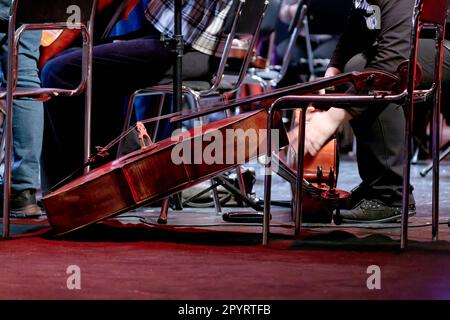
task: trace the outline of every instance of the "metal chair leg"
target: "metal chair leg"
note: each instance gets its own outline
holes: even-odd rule
[[[432,197],[432,234],[433,240],[438,240],[439,228],[439,152],[440,148],[439,129],[440,124],[439,121],[439,116],[433,115],[433,123],[433,145],[432,149],[433,153],[433,174]],[[435,108],[434,113],[435,114],[439,112],[439,108]]]
[[[163,200],[163,203],[161,209],[160,215],[158,219],[158,224],[167,224],[168,215],[169,205],[169,198],[167,198]]]
[[[410,175],[411,153],[412,143],[411,141],[412,137],[411,126],[412,128],[413,114],[412,107],[408,104],[407,106],[405,124],[405,143],[404,154],[403,177],[403,182],[402,211],[401,234],[401,249],[405,249],[407,247],[408,237],[408,226],[410,194]]]
[[[433,171],[432,194],[432,239],[437,242],[439,233],[439,189],[440,145],[440,138],[441,128],[440,124],[441,104],[442,74],[442,69],[443,59],[442,50],[444,43],[444,31],[442,27],[436,31],[436,45],[440,49],[436,50],[435,63],[435,73],[434,71],[436,87],[434,94],[433,117],[433,132],[432,143]]]
[[[433,165],[432,198],[432,240],[438,240],[439,226],[439,174],[440,164],[439,160],[440,142],[439,117],[440,111],[439,104],[440,102],[438,97],[436,97],[435,107],[433,111],[433,128],[432,149]],[[439,93],[436,94],[439,95]]]
[[[273,169],[273,161],[272,138],[273,120],[275,112],[275,108],[276,104],[274,104],[269,111],[268,117],[267,148],[266,146],[267,158],[265,165],[264,201],[263,241],[263,245],[267,246],[269,241],[270,229],[271,194],[271,189]],[[295,200],[295,207],[294,211],[295,217],[295,238],[300,235],[302,223],[302,212],[303,208],[302,204],[303,192],[303,182],[304,170],[303,166],[304,158],[304,142],[306,122],[306,109],[301,109],[299,125],[298,150],[298,161],[297,174],[295,178],[296,183]]]
[[[272,107],[268,113],[267,139],[266,150],[266,155],[265,167],[264,196],[264,206],[263,229],[263,240],[262,242],[263,246],[267,246],[269,242],[270,230],[270,223],[271,201],[271,197],[272,175],[273,174],[272,167],[272,161],[273,157],[272,146],[272,137],[271,132],[273,124],[273,112]]]
[[[5,148],[4,174],[3,181],[3,238],[6,239],[10,237],[10,206],[11,184],[12,158],[13,136],[13,99],[11,91],[9,95],[8,93],[7,102],[6,113],[4,126]]]
[[[15,38],[15,30],[9,27],[8,34],[8,46],[9,50],[8,55],[7,87],[6,104],[6,113],[4,121],[5,150],[3,189],[3,238],[8,239],[10,236],[10,206],[11,184],[12,158],[13,150],[13,106],[14,98],[13,94],[17,84],[17,79],[15,75],[15,71],[17,68],[18,47],[13,45]]]
[[[298,237],[300,235],[302,223],[302,215],[303,207],[302,203],[303,195],[303,187],[304,167],[303,165],[304,161],[304,143],[306,120],[306,109],[301,109],[300,119],[299,123],[298,150],[297,170],[296,183],[295,208],[294,212],[295,214],[295,237]]]
[[[220,215],[222,213],[222,209],[219,196],[217,187],[214,186],[214,184],[215,184],[213,180],[211,180],[212,190],[214,206],[215,207],[216,215]]]
[[[86,41],[83,44],[84,58],[83,65],[86,65],[87,73],[87,78],[85,96],[85,104],[84,127],[84,162],[87,163],[90,157],[91,153],[91,129],[92,107],[92,72],[93,62],[92,64],[93,49],[91,45],[90,47]],[[84,167],[84,173],[90,172],[90,166]]]

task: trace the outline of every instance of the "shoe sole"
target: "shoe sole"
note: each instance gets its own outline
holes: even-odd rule
[[[42,212],[40,208],[33,205],[32,206],[26,207],[19,209],[15,210],[11,210],[10,213],[11,218],[20,219],[29,219],[38,218],[42,216]]]
[[[397,215],[387,218],[375,220],[355,220],[342,218],[341,221],[344,223],[355,224],[360,223],[369,224],[373,223],[374,224],[379,223],[383,223],[400,222],[402,218],[402,215],[400,214],[398,215]],[[409,212],[407,216],[412,217],[416,215],[416,213],[414,212]]]

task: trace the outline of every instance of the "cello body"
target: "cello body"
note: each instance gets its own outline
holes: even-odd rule
[[[245,163],[254,158],[265,155],[267,131],[267,110],[258,110],[204,125],[200,133],[193,129],[134,152],[91,171],[46,196],[42,199],[49,221],[54,231],[58,234],[64,234],[91,224],[120,214],[152,202],[158,201],[208,179],[218,174]],[[226,139],[221,148],[215,150],[215,159],[225,159],[213,164],[206,164],[202,161],[195,161],[194,157],[211,145],[211,137],[219,135],[227,137],[227,132],[237,132],[233,139]],[[240,139],[241,134],[248,130],[254,130],[257,141],[253,143]],[[192,153],[186,155],[182,152],[182,163],[176,163],[173,157],[180,154],[181,146],[192,147]],[[245,153],[241,160],[238,149],[244,145]],[[233,161],[224,161],[231,154],[233,152]],[[285,139],[281,133],[281,141]]]
[[[302,222],[313,223],[330,223],[332,220],[333,212],[333,208],[326,204],[321,197],[321,193],[328,191],[331,187],[336,188],[338,175],[339,163],[339,156],[337,143],[337,139],[333,138],[325,145],[323,147],[315,157],[308,155],[305,156],[304,161],[304,179],[310,183],[315,188],[311,193],[311,190],[304,192],[304,196],[302,200],[303,210]],[[322,177],[318,178],[318,168],[321,168],[322,172]],[[291,168],[296,174],[296,165]],[[294,186],[292,186],[293,193],[295,190]]]
[[[49,194],[42,199],[49,222],[56,234],[61,235],[165,198],[260,156],[266,155],[267,121],[267,111],[263,109],[212,123],[204,126],[199,130],[192,129],[134,152],[91,171]],[[307,158],[305,176],[311,182],[316,182],[315,166],[334,166],[337,156],[335,152],[336,142],[332,140],[316,158]],[[311,222],[328,220],[330,210],[321,204],[320,197],[306,194],[304,198],[305,218]],[[236,133],[232,139],[225,139],[223,147],[215,150],[215,159],[219,159],[218,163],[206,164],[202,161],[196,161],[195,157],[211,146],[212,137],[218,136],[227,137],[228,130]],[[247,140],[240,140],[242,134],[255,130],[256,143],[251,143]],[[280,139],[277,148],[286,145],[287,139],[284,129],[279,129]],[[174,156],[181,155],[181,164],[174,160]],[[244,151],[239,158],[239,147],[244,146]],[[185,147],[193,152],[180,152]],[[227,160],[232,153],[232,162]]]

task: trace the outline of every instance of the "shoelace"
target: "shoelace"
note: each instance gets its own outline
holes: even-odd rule
[[[371,209],[373,210],[382,208],[384,206],[388,206],[376,200],[366,200],[361,204],[361,208],[364,209]],[[401,213],[402,209],[403,208],[400,207],[396,208],[391,208],[400,213]],[[410,210],[415,210],[415,206],[414,204],[410,204],[409,207]]]
[[[361,204],[361,208],[366,209],[377,209],[383,206],[388,206],[376,200],[363,200],[365,201]],[[409,208],[411,209],[415,209],[415,204],[409,204]],[[401,207],[395,209],[401,209]]]
[[[364,209],[378,209],[382,207],[384,205],[379,202],[371,200],[366,200],[361,204],[361,208]]]

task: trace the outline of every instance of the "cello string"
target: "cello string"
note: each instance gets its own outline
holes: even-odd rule
[[[76,169],[74,171],[50,188],[48,192],[51,192],[55,190],[67,182],[72,178],[75,176],[82,170],[88,166],[95,164],[101,159],[105,157],[99,155],[102,153],[104,153],[108,151],[115,145],[131,133],[136,127],[136,125],[134,125],[120,135],[109,143],[107,146],[98,148],[101,149],[94,155],[90,157],[88,161],[86,161],[83,165]]]
[[[52,190],[61,185],[77,174],[80,170],[84,169],[86,166],[94,164],[98,161],[100,153],[104,153],[109,151],[115,145],[120,142],[132,132],[136,127],[136,125],[133,125],[114,139],[107,145],[104,147],[98,147],[99,151],[80,167],[68,176],[51,188],[49,189]],[[147,120],[140,121],[145,124],[165,119],[171,119],[175,117],[181,117],[190,115],[192,113],[188,112],[180,111],[161,116],[147,119]],[[219,104],[219,107],[223,107],[230,103],[235,104],[240,102],[240,104],[247,104],[253,100],[244,99],[240,99],[239,98],[229,101],[225,101],[221,104]],[[216,108],[212,107],[207,110],[202,110],[208,112],[212,113],[216,112]],[[255,99],[259,97],[259,95],[249,97]],[[276,94],[278,90],[274,90],[271,94]],[[263,100],[266,98],[262,94],[261,99]],[[177,121],[183,121],[182,119]],[[296,87],[294,84],[293,88]]]
[[[103,153],[110,151],[109,150],[120,142],[125,138],[133,131],[138,127],[135,123],[134,125],[130,127],[125,131],[123,132],[104,147],[98,147],[98,150],[96,154],[90,157],[88,161],[68,175],[68,176],[63,179],[50,188],[49,187],[49,192],[53,191],[64,184],[64,183],[68,181],[78,173],[85,168],[90,165],[96,164],[99,159],[105,158],[99,154]],[[177,112],[159,117],[150,118],[145,120],[140,121],[141,123],[146,124],[157,121],[169,118],[181,114],[181,112]]]

